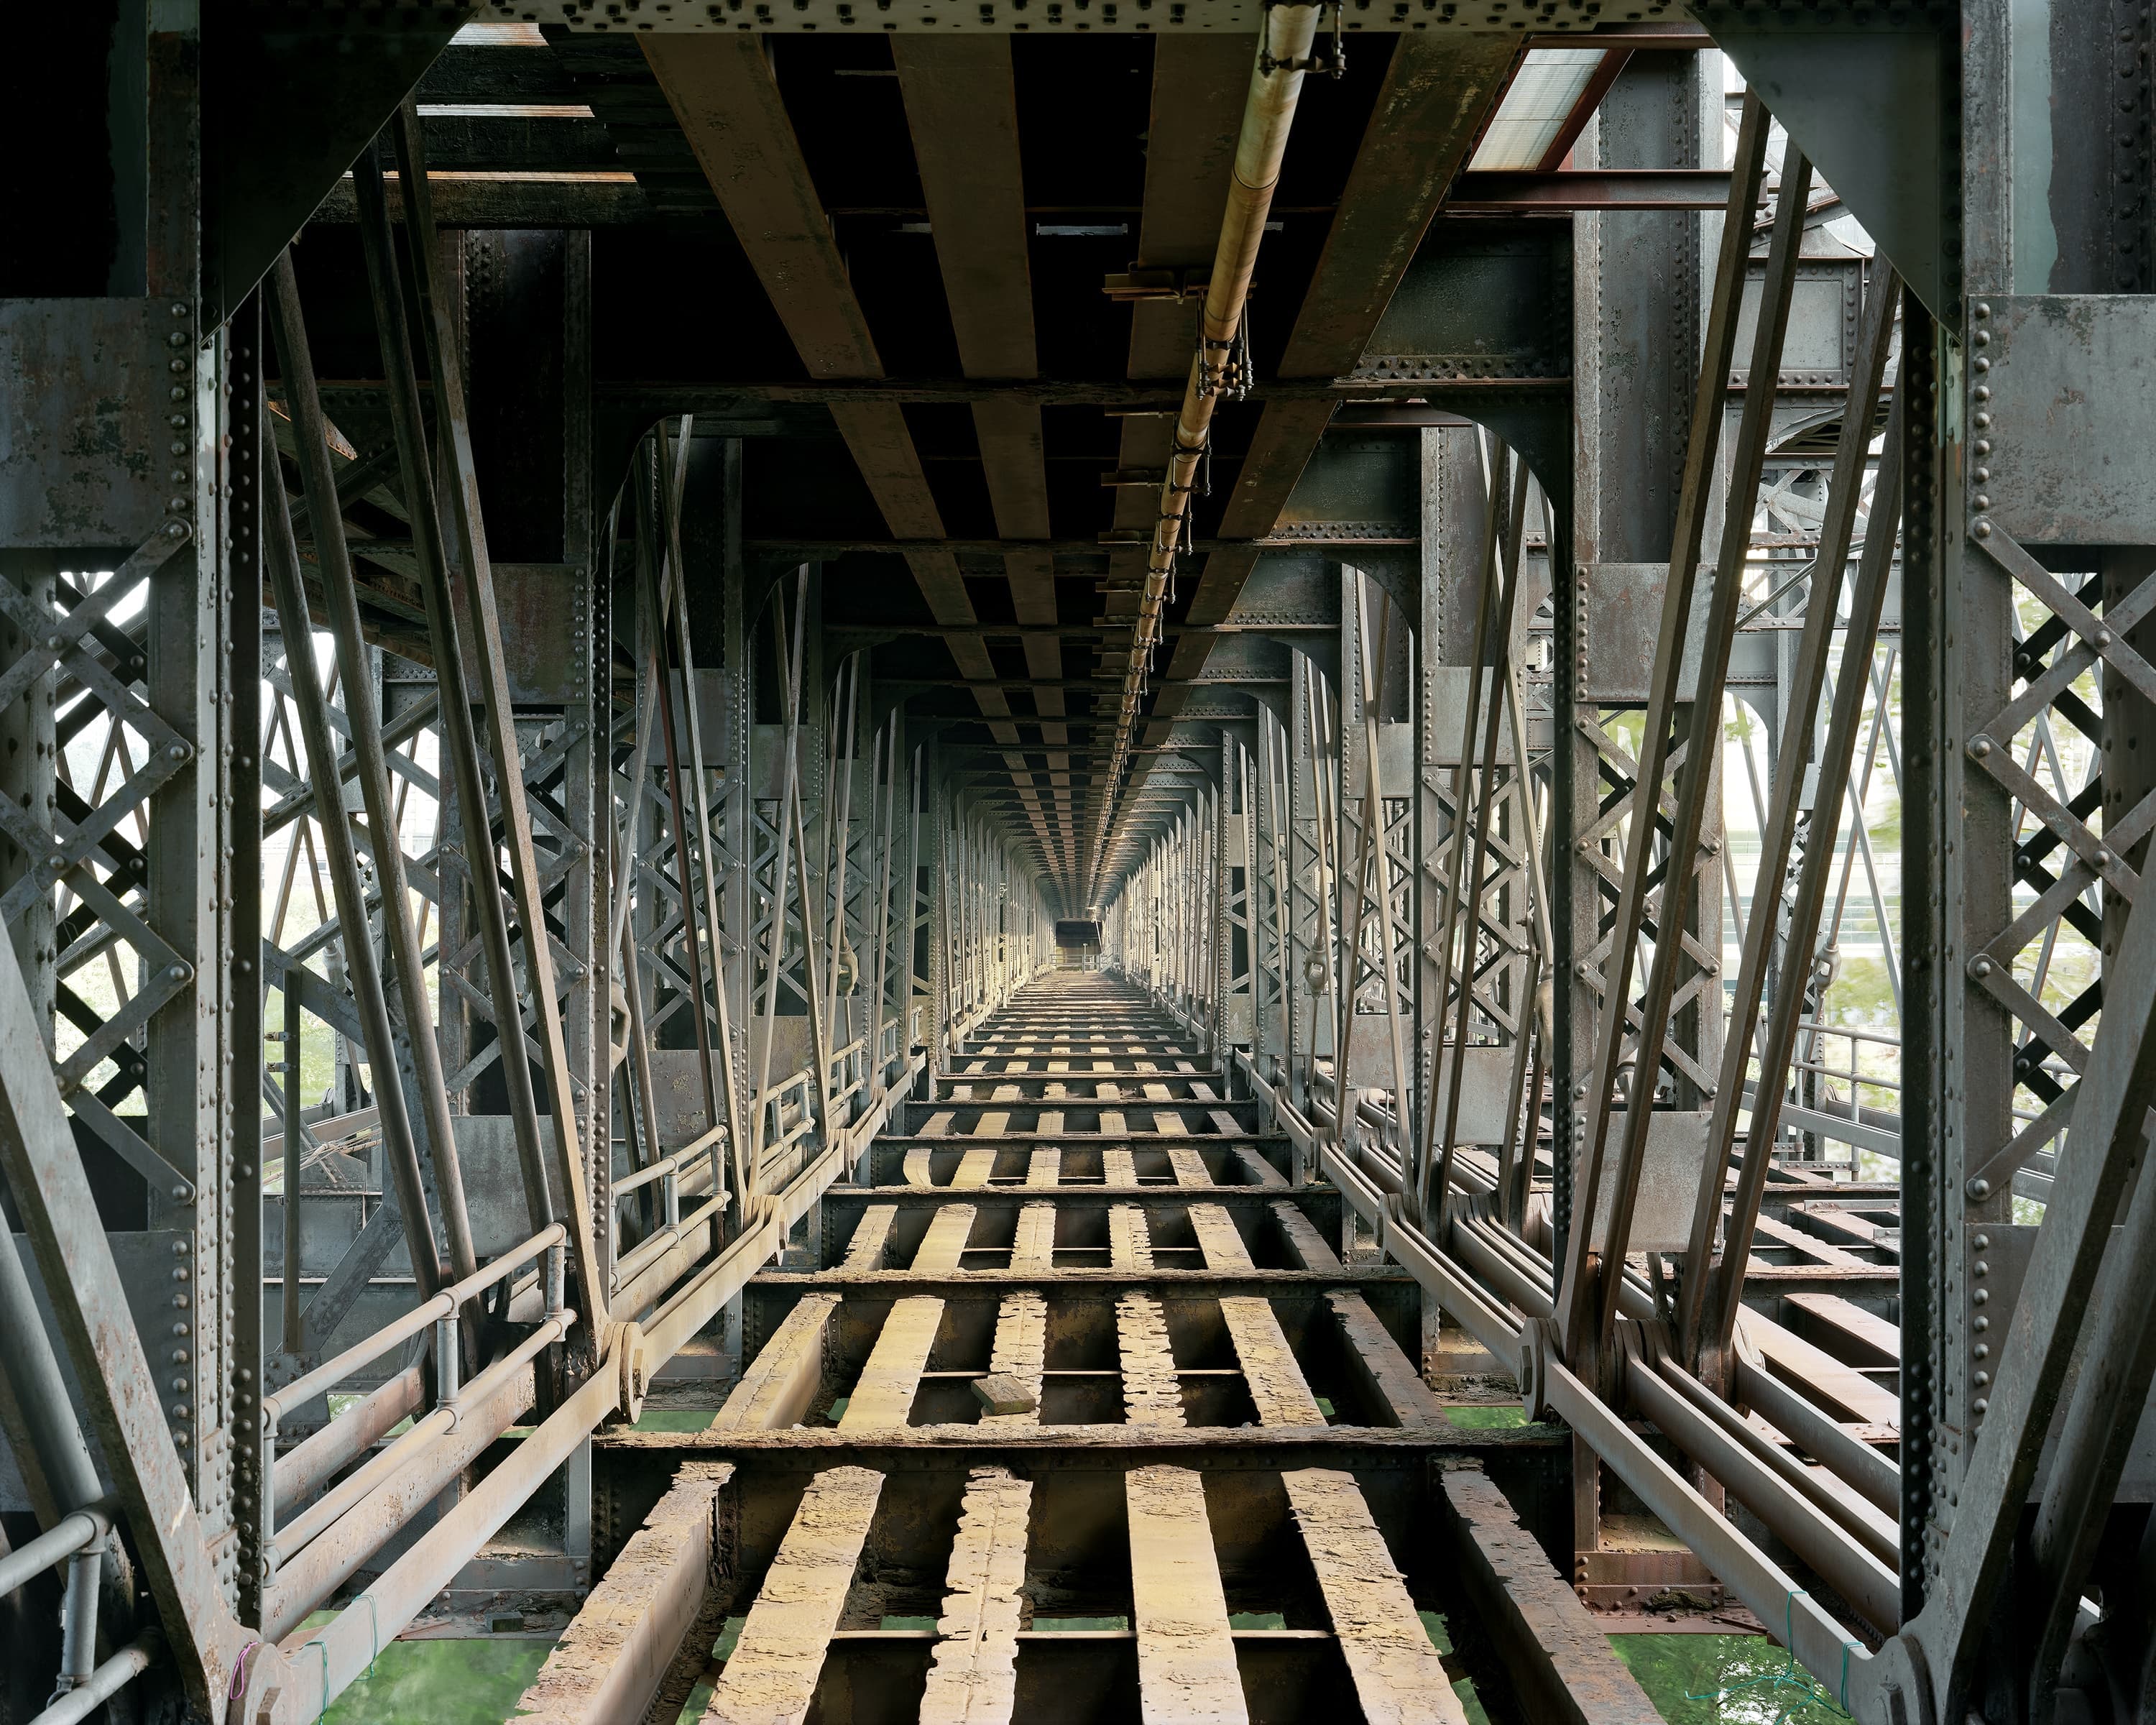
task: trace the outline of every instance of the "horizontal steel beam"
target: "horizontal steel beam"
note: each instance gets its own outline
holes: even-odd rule
[[[1448,213],[1514,214],[1625,210],[1715,211],[1726,206],[1729,193],[1729,172],[1712,169],[1594,169],[1543,172],[1524,170],[1469,172],[1462,175],[1446,205]]]

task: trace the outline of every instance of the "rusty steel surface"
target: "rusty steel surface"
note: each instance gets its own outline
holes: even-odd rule
[[[2156,1080],[2143,885],[2156,820],[2156,506],[2147,18],[2079,0],[2032,34],[2006,6],[1598,8],[1106,3],[616,7],[331,8],[44,9],[8,66],[39,146],[0,307],[0,1205],[8,1219],[0,1488],[18,1628],[0,1708],[305,1725],[393,1640],[511,1615],[570,1627],[528,1699],[543,1717],[749,1719],[1453,1719],[1463,1672],[1500,1717],[1641,1722],[1589,1608],[1746,1612],[1864,1725],[2064,1725],[2148,1692],[2156,1649],[2135,1554],[2156,1478],[2156,1187],[2135,1174]]]
[[[967,1721],[1061,1716],[1090,1691],[1070,1688],[1063,1649],[1098,1648],[1101,1681],[1153,1717],[1279,1717],[1286,1697],[1333,1697],[1376,1719],[1450,1722],[1464,1717],[1416,1611],[1440,1584],[1424,1563],[1404,1563],[1386,1542],[1403,1493],[1421,1502],[1431,1459],[1445,1454],[1544,1471],[1558,1453],[1547,1433],[1455,1427],[1403,1347],[1421,1321],[1412,1307],[1390,1327],[1365,1299],[1400,1282],[1325,1249],[1305,1208],[1321,1195],[1305,1183],[1259,1185],[1240,1164],[1200,1160],[1204,1138],[1168,1130],[1066,1131],[1045,1163],[1034,1149],[964,1178],[963,1152],[934,1168],[934,1183],[833,1189],[819,1255],[828,1268],[767,1270],[747,1290],[752,1350],[739,1385],[707,1430],[607,1433],[598,1458],[613,1492],[660,1507],[623,1552],[634,1552],[670,1498],[641,1498],[684,1466],[732,1465],[722,1521],[736,1543],[706,1599],[749,1624],[718,1673],[710,1718],[798,1717],[799,1708],[856,1707],[877,1682],[920,1695],[919,1717]],[[1133,989],[1103,978],[1040,981],[981,1023],[889,1126],[897,1144],[966,1100],[1089,1061],[1083,1051],[1112,1044],[1220,1097],[1227,1078]],[[1231,1631],[1228,1615],[1278,1584],[1279,1563],[1252,1564],[1265,1538],[1299,1542],[1311,1568],[1310,1628]],[[1075,1639],[1058,1625],[1079,1597],[1130,1626]],[[893,1178],[929,1179],[911,1152],[866,1157]],[[876,1627],[932,1599],[933,1632]],[[1112,1491],[1112,1521],[1071,1507]],[[1251,1489],[1262,1495],[1247,1527],[1230,1507]],[[1251,1684],[1278,1682],[1279,1695],[1245,1703]],[[685,1645],[675,1681],[704,1657]]]

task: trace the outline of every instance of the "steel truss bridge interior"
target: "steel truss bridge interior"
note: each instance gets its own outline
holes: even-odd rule
[[[308,1725],[407,1634],[528,1613],[560,1628],[518,1715],[550,1721],[1058,1720],[1655,1720],[1604,1631],[1653,1612],[1748,1625],[1789,1649],[1786,1680],[1871,1725],[2092,1725],[2155,1719],[2156,1187],[2140,1167],[2156,1086],[2156,911],[2138,892],[2156,816],[2156,323],[2151,13],[2124,0],[1895,6],[1134,0],[382,7],[103,0],[10,25],[26,173],[0,294],[0,1720]]]

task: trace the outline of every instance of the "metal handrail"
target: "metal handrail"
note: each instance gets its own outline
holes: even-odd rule
[[[149,1667],[165,1650],[163,1635],[153,1628],[95,1667],[85,1681],[70,1690],[32,1720],[29,1725],[71,1725],[84,1719]]]
[[[273,1423],[341,1383],[349,1373],[444,1318],[454,1317],[465,1301],[483,1292],[545,1252],[558,1250],[567,1240],[566,1229],[557,1222],[465,1280],[444,1288],[429,1300],[262,1400],[264,1418]]]
[[[721,1124],[701,1135],[698,1138],[640,1169],[613,1182],[612,1191],[618,1200],[671,1174],[678,1173],[699,1163],[708,1164],[716,1146],[725,1142],[726,1128]]]
[[[109,1534],[116,1506],[108,1498],[99,1504],[75,1511],[63,1517],[50,1529],[24,1545],[0,1557],[0,1598],[3,1598],[38,1574],[95,1545]]]

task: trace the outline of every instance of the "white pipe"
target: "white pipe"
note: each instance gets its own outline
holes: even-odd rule
[[[1118,782],[1128,760],[1147,669],[1160,636],[1167,592],[1199,461],[1207,446],[1215,405],[1240,328],[1255,265],[1306,72],[1312,62],[1322,7],[1286,4],[1270,6],[1253,65],[1228,197],[1201,319],[1201,347],[1194,353],[1163,485],[1138,619],[1129,655],[1110,767],[1104,780],[1086,902],[1097,903]]]

